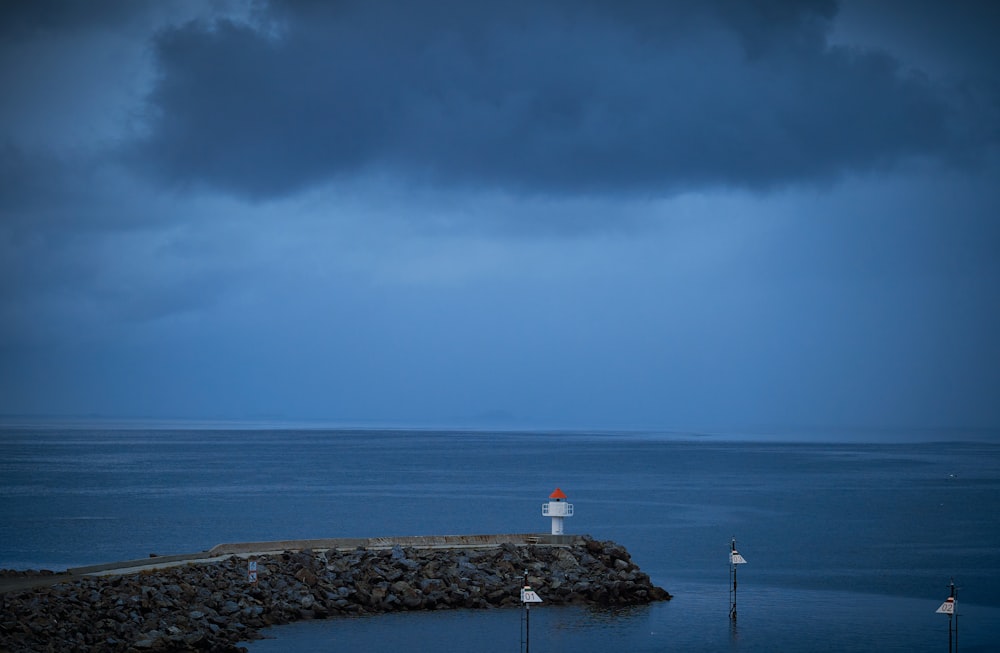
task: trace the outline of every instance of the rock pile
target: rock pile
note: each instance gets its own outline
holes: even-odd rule
[[[0,595],[0,651],[240,651],[236,643],[257,638],[259,629],[300,620],[351,614],[462,608],[486,608],[519,605],[519,591],[527,571],[528,582],[550,604],[632,605],[670,599],[668,592],[652,584],[621,545],[585,538],[572,547],[503,545],[479,549],[421,549],[394,547],[390,550],[296,551],[257,557],[258,582],[249,583],[247,560],[235,556],[225,560],[117,576],[77,578],[50,586]]]

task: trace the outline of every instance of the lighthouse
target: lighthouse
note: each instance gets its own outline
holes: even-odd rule
[[[551,517],[552,521],[551,532],[552,535],[563,535],[563,522],[564,518],[573,516],[573,505],[565,502],[567,496],[561,489],[556,488],[549,497],[549,502],[542,504],[542,515]]]

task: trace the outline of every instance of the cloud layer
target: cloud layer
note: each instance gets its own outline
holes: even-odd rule
[[[889,168],[915,158],[951,161],[956,152],[972,146],[962,128],[969,109],[940,80],[931,80],[884,53],[832,45],[827,41],[835,6],[828,2],[790,3],[576,3],[552,1],[493,4],[449,2],[278,3],[257,23],[193,22],[163,31],[155,41],[159,75],[150,97],[149,134],[136,155],[171,183],[217,188],[251,198],[281,197],[327,180],[381,172],[415,183],[555,194],[639,192],[660,196],[713,187],[767,189],[802,183],[828,183],[849,174]]]

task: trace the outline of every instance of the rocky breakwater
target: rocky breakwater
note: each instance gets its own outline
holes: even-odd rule
[[[653,585],[621,545],[581,537],[571,546],[504,544],[486,548],[421,549],[395,546],[390,549],[306,550],[256,556],[257,583],[248,582],[248,560],[240,557],[122,575],[77,577],[46,587],[0,594],[0,651],[239,651],[238,643],[258,638],[261,628],[307,619],[410,610],[480,609],[519,605],[519,591],[526,571],[528,580],[548,604],[634,605],[670,599],[668,592]]]

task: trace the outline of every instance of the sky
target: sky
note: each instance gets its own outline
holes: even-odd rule
[[[423,426],[700,429],[999,428],[1000,415],[1000,9],[996,3],[886,0],[525,1],[281,0],[253,2],[31,0],[0,5],[0,414],[9,417],[306,421]]]

